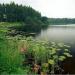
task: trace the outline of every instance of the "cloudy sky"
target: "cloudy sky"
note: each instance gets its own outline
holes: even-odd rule
[[[38,11],[41,12],[42,15],[45,16],[52,18],[61,18],[65,17],[70,18],[75,18],[75,0],[0,0],[0,3],[10,3],[11,1],[15,1],[14,2],[19,4],[28,5],[29,7],[29,5]]]

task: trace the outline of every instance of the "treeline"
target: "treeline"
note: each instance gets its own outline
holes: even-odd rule
[[[40,15],[42,14],[40,13],[32,8],[33,7],[20,5],[14,3],[14,2],[9,3],[11,4],[0,4],[0,22],[23,22],[22,26],[16,27],[12,27],[16,29],[16,30],[28,32],[32,32],[33,30],[36,31],[40,30],[41,28],[47,26],[49,22],[48,23],[48,18]]]
[[[48,21],[49,19],[49,24],[75,24],[75,18],[70,18],[72,19],[68,18],[49,18]]]
[[[37,28],[38,27],[42,27],[48,25],[48,18],[46,17],[42,17],[41,14],[42,13],[40,13],[32,8],[33,7],[20,5],[14,3],[14,2],[9,3],[11,4],[0,4],[0,22],[24,22],[26,27],[23,28],[22,26],[22,28],[25,30],[24,28],[28,28],[30,27],[32,29],[36,27]],[[29,29],[27,29],[27,30],[28,30]]]

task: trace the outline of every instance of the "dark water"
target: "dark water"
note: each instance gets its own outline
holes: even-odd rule
[[[69,25],[50,25],[47,29],[41,30],[41,31],[36,37],[36,39],[43,40],[51,41],[58,42],[65,42],[63,43],[67,44],[71,46],[71,52],[73,56],[73,58],[66,59],[63,64],[63,67],[65,71],[66,72],[71,74],[75,74],[75,24],[71,24]]]

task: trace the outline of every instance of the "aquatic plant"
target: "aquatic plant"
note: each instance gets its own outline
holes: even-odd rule
[[[52,73],[53,72],[54,74],[54,69],[57,65],[58,66],[60,65],[58,64],[60,61],[64,61],[64,59],[66,59],[68,57],[72,57],[71,53],[70,55],[70,49],[69,51],[70,46],[66,45],[63,43],[58,43],[46,41],[42,41],[34,40],[33,38],[29,37],[30,38],[25,38],[27,39],[23,40],[23,44],[24,44],[24,40],[25,41],[27,45],[27,49],[25,53],[24,52],[25,58],[26,60],[24,61],[28,62],[29,65],[34,65],[35,64],[40,65],[41,69],[41,71],[45,71],[49,73],[49,72]],[[46,65],[42,65],[45,64],[46,63]],[[45,68],[46,66],[46,70]]]

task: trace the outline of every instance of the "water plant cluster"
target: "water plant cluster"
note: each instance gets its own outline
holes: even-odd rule
[[[68,57],[72,57],[71,53],[70,55],[70,49],[69,51],[70,46],[66,45],[63,43],[58,43],[46,41],[33,40],[35,39],[31,37],[26,38],[26,37],[15,36],[17,37],[8,37],[10,36],[6,37],[4,35],[4,38],[1,34],[2,37],[0,37],[0,73],[3,74],[42,74],[40,75],[45,74],[54,74],[57,69],[61,69],[61,74],[63,70],[62,68],[61,68],[59,64],[60,62],[65,60]]]
[[[70,55],[70,49],[69,51],[70,46],[66,45],[63,43],[58,43],[46,41],[41,41],[35,40],[31,38],[27,38],[26,40],[22,40],[22,43],[24,43],[21,50],[24,54],[26,56],[24,56],[26,60],[24,62],[25,67],[26,65],[25,64],[29,65],[35,73],[41,73],[52,74],[53,73],[54,74],[56,69],[55,68],[61,69],[61,74],[63,70],[64,69],[60,68],[59,64],[63,61],[68,57],[72,57],[71,53]]]

